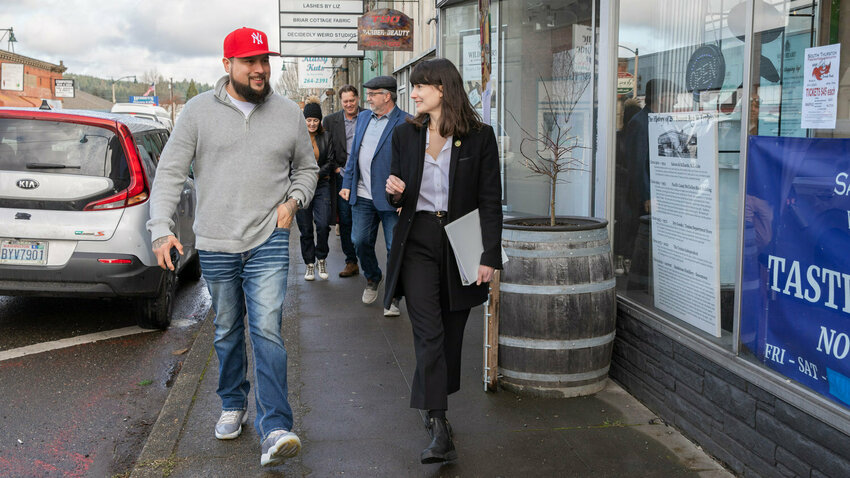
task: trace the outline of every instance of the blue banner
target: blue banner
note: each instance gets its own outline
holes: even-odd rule
[[[158,96],[132,96],[128,99],[130,99],[130,103],[143,104],[147,104],[158,105]]]
[[[769,367],[838,403],[850,407],[850,139],[835,139],[750,136],[747,163],[741,306],[741,339],[743,346]]]

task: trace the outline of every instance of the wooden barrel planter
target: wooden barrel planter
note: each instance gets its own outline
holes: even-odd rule
[[[502,243],[509,260],[501,274],[500,291],[499,353],[498,362],[501,385],[508,389],[537,396],[570,397],[593,394],[604,388],[611,359],[615,329],[616,297],[611,250],[606,220],[584,217],[558,217],[571,225],[548,226],[549,218],[529,218],[506,220],[503,227]]]

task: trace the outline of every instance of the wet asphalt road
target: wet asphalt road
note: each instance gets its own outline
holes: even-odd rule
[[[196,282],[180,281],[172,326],[166,331],[130,331],[130,335],[57,349],[0,361],[0,477],[25,477],[127,476],[158,414],[197,330],[209,309],[209,296],[201,279]],[[0,296],[0,353],[28,346],[135,326],[132,303],[110,300],[56,299]]]

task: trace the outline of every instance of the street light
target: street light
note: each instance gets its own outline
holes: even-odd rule
[[[6,32],[0,37],[0,43],[8,34],[7,51],[14,52],[14,47],[13,43],[16,43],[17,41],[13,31],[13,27],[6,29],[0,29],[0,31]]]
[[[112,101],[114,105],[116,103],[115,90],[115,83],[123,79],[128,78],[132,78],[134,83],[138,83],[135,75],[129,75],[121,77],[120,78],[116,80],[112,80]]]

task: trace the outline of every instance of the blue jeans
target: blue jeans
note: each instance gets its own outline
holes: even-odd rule
[[[329,250],[328,238],[330,229],[329,222],[331,212],[330,199],[330,188],[327,181],[320,181],[316,187],[313,199],[308,206],[296,212],[296,220],[300,233],[300,242],[302,257],[306,264],[314,264],[317,258],[321,260],[328,258]],[[314,235],[314,222],[315,224],[315,238]]]
[[[380,211],[375,208],[371,200],[358,196],[356,202],[352,207],[352,240],[365,277],[368,281],[377,282],[382,279],[382,273],[375,252],[375,246],[379,224],[382,226],[385,240],[388,260],[393,236],[393,230],[398,220],[397,211]]]
[[[250,385],[246,377],[248,364],[245,340],[245,321],[246,313],[254,360],[255,396],[257,412],[255,427],[263,440],[274,430],[292,430],[293,414],[287,399],[287,354],[281,334],[282,310],[286,289],[289,260],[288,251],[290,230],[278,227],[265,242],[250,250],[242,253],[198,251],[202,269],[212,300],[212,307],[216,313],[214,346],[219,362],[219,383],[217,392],[221,399],[223,410],[246,410]]]
[[[338,173],[336,180],[337,205],[339,222],[341,247],[344,254],[346,264],[350,263],[357,264],[358,260],[351,236],[352,226],[352,209],[350,203],[339,197],[339,192],[342,188],[343,176]]]

